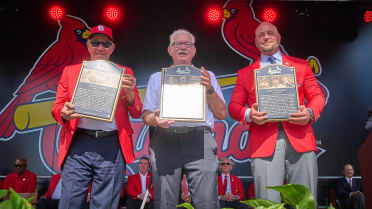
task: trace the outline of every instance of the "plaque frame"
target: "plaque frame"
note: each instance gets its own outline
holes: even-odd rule
[[[117,104],[121,90],[122,78],[126,70],[125,68],[121,67],[114,63],[108,60],[95,60],[91,61],[83,61],[77,82],[75,86],[74,92],[72,98],[71,103],[74,104],[75,113],[83,117],[100,121],[108,122],[112,122],[115,114]],[[86,89],[92,90],[92,85],[96,85],[94,86],[101,89],[95,91],[99,93],[102,90],[109,90],[110,102],[110,108],[106,110],[107,113],[105,117],[99,115],[99,113],[95,112],[84,106],[80,105],[77,106],[77,104],[85,103],[79,100],[84,99],[79,97],[79,90]],[[88,65],[93,65],[91,67],[95,65],[101,65],[112,66],[111,71],[106,69],[95,66],[97,68],[88,68]],[[102,76],[97,76],[92,75],[91,71],[98,71],[96,73],[100,73]],[[90,81],[90,78],[96,79],[101,78],[100,80]],[[84,111],[80,111],[80,110],[84,108]],[[118,72],[113,71],[117,70]],[[84,88],[84,86],[88,88]]]
[[[160,107],[160,113],[159,117],[163,120],[173,120],[179,122],[197,122],[202,123],[206,122],[206,91],[205,86],[200,83],[201,69],[195,67],[190,65],[175,65],[168,68],[162,68],[161,79],[161,84]],[[198,85],[192,87],[201,91],[194,94],[200,96],[202,101],[200,102],[202,103],[200,109],[194,112],[199,111],[200,114],[196,113],[197,117],[182,117],[167,113],[165,111],[166,108],[169,108],[165,99],[171,97],[172,101],[176,101],[184,107],[184,102],[188,102],[181,93],[177,94],[179,95],[173,94],[169,90],[165,91],[165,87],[166,81],[170,83],[171,82],[170,77],[179,78],[179,80],[184,82],[184,84],[193,84],[198,83]],[[174,87],[177,86],[181,90],[185,90],[186,86],[183,87],[182,84],[176,82],[178,79],[173,79],[173,82],[175,82]],[[171,73],[175,75],[167,75]],[[193,72],[193,74],[189,73]]]
[[[273,91],[274,93],[283,92],[290,92],[294,93],[294,98],[295,102],[294,106],[291,107],[295,109],[295,112],[291,112],[287,111],[286,116],[282,115],[277,117],[270,117],[270,112],[267,113],[268,117],[267,122],[273,122],[288,121],[289,117],[289,114],[294,113],[298,111],[299,105],[298,87],[295,67],[290,67],[285,65],[275,64],[270,64],[266,66],[259,69],[254,69],[254,77],[256,96],[256,100],[258,104],[258,111],[260,112],[264,111],[261,105],[260,105],[263,100],[262,95],[263,95],[262,91],[265,90]],[[285,86],[273,86],[273,84],[263,88],[263,85],[259,86],[260,81],[258,77],[267,77],[267,79],[277,80],[273,77],[281,77],[282,81],[288,79],[286,80],[291,80],[284,77],[292,77],[292,81],[286,87],[285,84],[281,84]],[[264,71],[267,70],[269,75],[266,75],[262,72],[265,75],[257,75],[263,71]],[[282,72],[284,69],[285,73]]]

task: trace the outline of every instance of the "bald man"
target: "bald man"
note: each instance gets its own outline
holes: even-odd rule
[[[300,184],[304,185],[310,189],[316,201],[318,171],[315,152],[316,148],[312,125],[318,118],[324,106],[325,99],[308,63],[304,60],[288,56],[280,51],[280,45],[281,37],[275,25],[267,22],[263,22],[257,28],[255,32],[255,40],[256,46],[261,53],[261,57],[246,68],[239,70],[235,88],[232,94],[229,106],[229,113],[232,118],[244,124],[249,124],[248,128],[249,132],[248,151],[251,158],[251,166],[254,177],[255,189],[256,198],[268,199],[277,202],[281,202],[280,193],[269,189],[265,189],[266,186],[273,186],[282,185],[286,175],[288,177],[287,182],[293,184]],[[258,104],[256,100],[256,96],[254,76],[254,69],[258,69],[264,67],[269,64],[280,64],[295,68],[297,81],[299,102],[298,112],[290,114],[289,120],[280,122],[267,122],[267,112],[258,112]]]
[[[24,158],[18,158],[15,162],[14,166],[16,171],[7,175],[4,182],[3,189],[7,189],[11,188],[17,192],[18,193],[34,193],[36,188],[36,175],[33,173],[26,170],[27,168],[27,160]]]

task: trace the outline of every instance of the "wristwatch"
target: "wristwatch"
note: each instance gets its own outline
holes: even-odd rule
[[[310,119],[309,122],[313,122],[314,120],[314,116],[313,112],[310,108],[306,108],[308,111],[310,115]]]
[[[214,90],[213,86],[212,86],[207,90],[207,94],[212,94]]]

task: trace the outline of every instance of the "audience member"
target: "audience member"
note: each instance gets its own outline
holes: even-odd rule
[[[128,199],[126,203],[127,207],[127,209],[136,209],[140,208],[141,205],[145,196],[146,191],[149,186],[152,174],[148,172],[149,166],[149,159],[146,157],[141,157],[139,163],[139,172],[136,174],[132,175],[128,177],[127,188]],[[145,208],[150,209],[154,208],[153,201],[154,194],[153,193],[153,186],[151,185],[148,196],[146,200]]]
[[[339,180],[337,186],[336,190],[336,194],[340,202],[342,209],[364,209],[365,205],[364,196],[362,192],[362,187],[360,179],[353,178],[354,172],[353,166],[349,164],[345,164],[343,171],[344,177]]]
[[[8,174],[5,179],[3,186],[3,189],[7,189],[11,188],[17,192],[18,193],[34,193],[36,188],[36,175],[33,173],[26,170],[27,168],[27,160],[24,158],[18,158],[15,162],[14,166],[15,168],[15,172]]]
[[[56,175],[52,175],[48,189],[46,193],[42,196],[40,198],[37,202],[37,209],[58,209],[58,206],[61,195],[61,183],[62,185],[61,179],[61,175],[59,174],[54,174]]]
[[[249,208],[250,207],[245,204],[240,202],[240,200],[243,200],[245,196],[244,193],[243,187],[241,181],[238,177],[231,174],[230,175],[230,170],[231,172],[233,166],[233,162],[229,159],[228,158],[224,158],[222,159],[221,159],[219,164],[219,168],[221,172],[218,177],[218,191],[220,207],[224,208],[249,209]]]

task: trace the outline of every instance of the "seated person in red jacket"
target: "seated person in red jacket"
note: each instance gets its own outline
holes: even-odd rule
[[[245,196],[243,188],[241,181],[238,177],[231,174],[230,173],[234,164],[230,159],[224,158],[222,159],[221,159],[219,164],[219,168],[221,172],[218,177],[218,191],[220,207],[223,208],[249,209],[249,206],[245,204],[240,202],[240,200],[243,200]]]
[[[3,186],[3,182],[0,178],[0,188],[1,190]]]
[[[17,192],[18,193],[27,193],[29,194],[20,194],[25,197],[30,197],[30,193],[34,193],[36,188],[36,175],[33,173],[26,170],[27,166],[27,160],[24,158],[18,158],[14,164],[15,168],[15,172],[8,174],[5,179],[3,186],[3,189],[7,189],[11,188]]]
[[[139,172],[136,174],[132,175],[128,177],[127,187],[127,191],[128,199],[126,203],[126,205],[127,209],[139,209],[145,196],[146,190],[149,186],[149,185],[151,178],[151,173],[148,172],[149,166],[149,159],[146,157],[141,157],[139,163]],[[146,200],[145,208],[150,209],[154,208],[153,201],[154,194],[153,193],[153,186],[151,183],[151,186],[149,190],[149,194]]]
[[[58,209],[58,206],[61,195],[61,175],[59,174],[54,174],[56,175],[52,175],[48,189],[46,193],[42,196],[40,198],[37,203],[37,208],[40,209]]]

